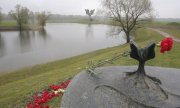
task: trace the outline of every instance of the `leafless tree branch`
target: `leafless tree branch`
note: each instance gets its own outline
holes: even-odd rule
[[[141,23],[139,22],[149,21],[150,18],[152,18],[150,14],[152,10],[152,8],[151,1],[149,0],[103,0],[102,3],[105,8],[110,15],[115,21],[120,23],[120,25],[125,33],[127,37],[127,43],[130,42],[130,34],[133,29]],[[146,20],[147,19],[149,20]]]

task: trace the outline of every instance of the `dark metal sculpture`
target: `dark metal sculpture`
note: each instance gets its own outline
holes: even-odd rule
[[[143,48],[140,48],[140,50],[135,42],[131,42],[130,46],[131,48],[131,50],[130,57],[135,59],[139,61],[139,66],[137,71],[135,71],[139,74],[144,74],[145,76],[145,72],[144,68],[145,62],[151,59],[155,58],[155,53],[154,49],[155,47],[155,43],[152,43]]]
[[[91,10],[87,9],[85,9],[86,14],[89,16],[89,20],[92,21],[93,20],[91,16],[94,14],[95,10],[96,9]]]
[[[151,43],[147,45],[147,46],[143,48],[139,48],[135,42],[131,42],[130,45],[131,51],[125,52],[114,56],[113,58],[102,61],[95,63],[90,63],[89,67],[87,67],[86,71],[81,72],[80,74],[73,78],[63,97],[61,104],[61,108],[113,108],[132,108],[130,107],[137,108],[180,108],[180,95],[179,91],[180,89],[179,84],[179,80],[177,75],[179,75],[179,70],[170,68],[165,68],[149,66],[146,67],[146,73],[145,70],[145,63],[149,60],[155,58],[155,43]],[[130,55],[130,57],[139,61],[139,65],[137,70],[133,72],[135,66],[116,66],[104,67],[97,69],[95,68],[103,66],[108,63],[114,63],[112,62],[118,60],[122,57],[126,57]],[[162,80],[163,83],[160,87],[160,79]],[[158,76],[158,79],[151,76]],[[174,78],[170,80],[169,81],[169,77]],[[174,73],[169,75],[169,72]],[[92,77],[91,75],[96,76]]]
[[[144,66],[145,68],[145,62],[151,59],[155,58],[155,53],[154,48],[155,50],[155,43],[153,43],[153,42],[147,45],[146,47],[142,48],[138,48],[137,44],[133,41],[130,43],[131,52],[130,53],[130,57],[139,61],[139,65],[137,71],[131,73],[127,73],[127,75],[131,75],[136,74],[139,76],[145,76],[160,84],[161,84],[161,81],[155,77],[149,76],[146,74],[145,70]]]

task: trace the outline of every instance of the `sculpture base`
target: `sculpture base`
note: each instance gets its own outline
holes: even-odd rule
[[[79,74],[75,77],[73,79],[67,89],[62,99],[61,108],[123,108],[136,107],[134,108],[158,107],[169,108],[180,107],[180,83],[179,85],[180,80],[179,75],[180,77],[180,69],[167,68],[153,67],[149,66],[145,67],[146,72],[149,76],[156,77],[161,80],[162,84],[160,86],[155,83],[150,79],[146,78],[142,81],[146,81],[147,85],[143,82],[141,83],[141,77],[138,82],[136,75],[130,76],[126,76],[126,72],[133,72],[138,68],[135,66],[114,66],[112,67],[105,67],[96,69],[97,76],[92,76],[84,71]]]

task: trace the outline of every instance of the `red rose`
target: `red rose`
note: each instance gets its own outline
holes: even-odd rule
[[[160,52],[163,53],[167,51],[170,51],[171,50],[173,45],[173,41],[171,37],[168,37],[166,38],[161,41],[161,47]]]
[[[50,88],[53,90],[55,90],[55,85],[53,84],[54,85],[50,85]]]
[[[70,80],[68,80],[66,81],[61,83],[57,85],[52,84],[52,85],[49,86],[51,90],[47,89],[45,89],[40,93],[38,93],[38,92],[33,95],[32,98],[31,103],[29,102],[26,107],[29,108],[49,108],[49,107],[48,105],[44,106],[44,103],[48,103],[52,98],[57,97],[60,95],[54,92],[51,91],[57,91],[59,89],[63,89],[67,88],[67,87],[70,82]]]
[[[42,105],[38,108],[44,108]]]
[[[53,91],[52,96],[53,97],[58,97],[59,95],[54,93]]]
[[[29,108],[33,108],[33,105],[30,103],[29,102],[27,107]]]

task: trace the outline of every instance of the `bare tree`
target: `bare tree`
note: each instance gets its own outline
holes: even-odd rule
[[[33,26],[35,23],[35,13],[31,11],[29,15],[30,22],[31,22]]]
[[[149,0],[103,0],[102,3],[103,6],[108,13],[113,19],[115,21],[119,23],[122,29],[125,33],[127,38],[127,43],[131,42],[130,41],[130,35],[133,29],[134,29],[143,22],[148,20],[152,18],[152,13],[151,15],[152,9],[151,1]]]
[[[94,14],[95,10],[96,9],[91,10],[87,9],[85,9],[86,14],[89,16],[89,20],[92,21],[93,20],[91,16]]]
[[[20,5],[16,5],[15,8],[15,10],[11,10],[9,13],[10,16],[16,20],[20,30],[22,30],[23,25],[28,24],[29,16],[30,16],[30,12],[28,8],[24,7],[23,7]]]
[[[50,16],[50,13],[48,12],[42,11],[44,12],[37,13],[37,17],[38,25],[41,25],[39,26],[44,27],[46,24],[46,22]]]

